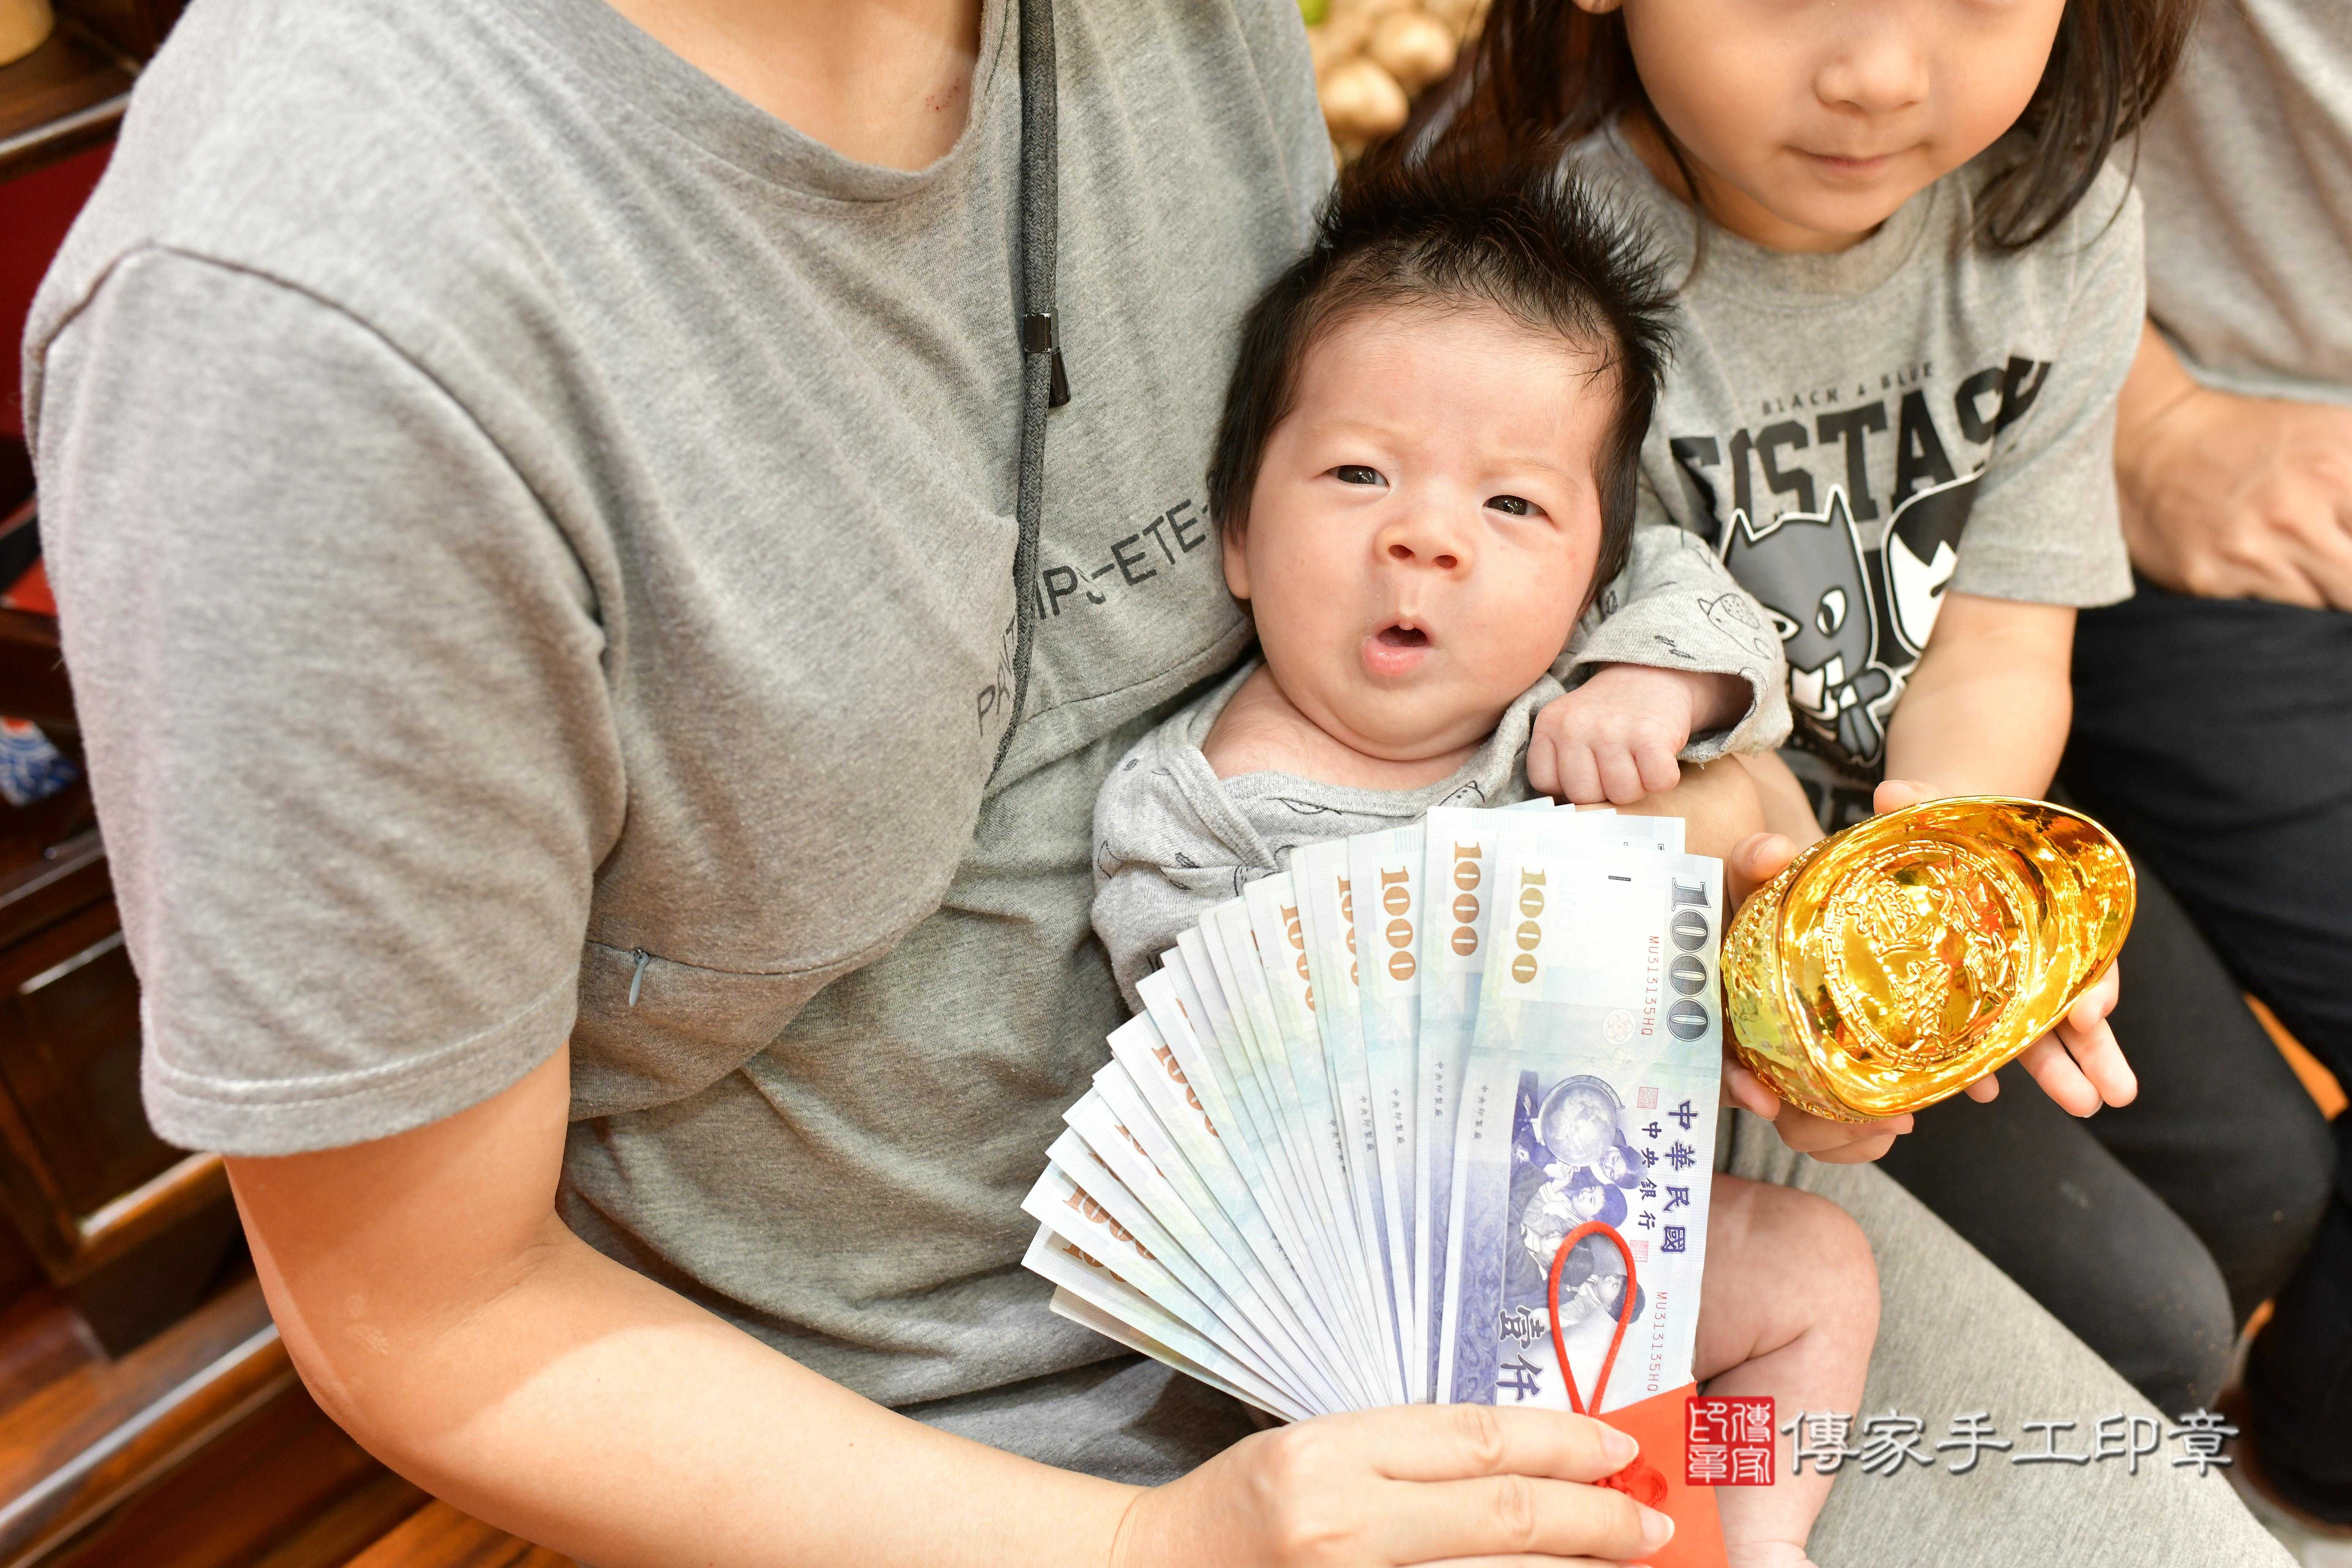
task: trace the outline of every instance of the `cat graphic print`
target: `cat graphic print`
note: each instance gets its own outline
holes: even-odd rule
[[[1979,474],[1972,473],[1910,493],[1898,506],[1878,545],[1864,546],[1842,487],[1830,489],[1827,505],[1817,513],[1784,512],[1760,528],[1737,511],[1721,536],[1725,566],[1763,607],[1781,642],[1790,670],[1791,705],[1802,741],[1844,769],[1868,778],[1883,765],[1886,719],[1927,641],[1954,568]]]

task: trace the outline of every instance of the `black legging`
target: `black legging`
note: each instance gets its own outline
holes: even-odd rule
[[[2075,726],[2064,773],[2070,788],[2164,876],[2240,983],[2266,1001],[2299,1040],[2352,1088],[2352,614],[2174,595],[2142,583],[2135,598],[2081,617],[2074,657]],[[2311,1512],[2352,1524],[2352,1169],[2342,1170],[2330,1214],[2307,1263],[2278,1295],[2274,1316],[2255,1344],[2245,1378],[2262,1466],[2279,1490]],[[2352,1150],[2352,1111],[2337,1119],[2338,1142]]]
[[[2016,1064],[2001,1071],[2000,1098],[1989,1105],[1956,1099],[1920,1113],[1915,1133],[1897,1140],[1883,1165],[2170,1416],[2210,1405],[2221,1388],[2239,1324],[2287,1280],[2306,1249],[2326,1203],[2335,1156],[2326,1124],[2178,904],[2142,864],[2139,911],[2122,957],[2123,990],[2111,1024],[2140,1080],[2136,1101],[2079,1121],[2058,1108]]]

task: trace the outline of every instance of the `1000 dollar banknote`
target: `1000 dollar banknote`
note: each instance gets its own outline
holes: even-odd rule
[[[1721,1058],[1715,973],[1720,926],[1719,863],[1700,857],[1622,852],[1544,824],[1505,827],[1496,862],[1496,911],[1460,1115],[1444,1364],[1449,1398],[1569,1406],[1568,1389],[1551,1346],[1550,1275],[1566,1237],[1586,1224],[1605,1227],[1580,1239],[1562,1265],[1559,1315],[1570,1358],[1586,1394],[1623,1311],[1626,1344],[1599,1408],[1613,1409],[1688,1379],[1709,1191]]]

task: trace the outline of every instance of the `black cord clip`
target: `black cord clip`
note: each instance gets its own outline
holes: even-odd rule
[[[1071,395],[1058,338],[1058,323],[1055,311],[1027,313],[1022,320],[1022,348],[1025,353],[1051,353],[1049,407],[1059,407],[1070,402]]]

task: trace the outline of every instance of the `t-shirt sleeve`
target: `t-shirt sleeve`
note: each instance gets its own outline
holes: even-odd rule
[[[150,1120],[169,1142],[249,1155],[288,1152],[381,1137],[454,1113],[506,1088],[559,1047],[570,1031],[594,867],[617,834],[625,792],[599,657],[604,644],[585,574],[540,503],[463,407],[367,327],[317,299],[247,272],[152,248],[126,258],[46,350],[39,430],[44,533],[125,931],[142,989],[143,1086]]]
[[[2127,552],[2121,534],[2113,459],[2116,401],[2137,349],[2145,310],[2143,231],[2139,198],[2110,167],[2059,231],[2039,243],[2048,250],[2047,272],[2064,291],[2054,351],[2044,366],[2014,360],[2004,374],[1997,417],[2011,420],[1998,437],[1968,524],[1949,587],[1990,598],[2083,606],[2114,603],[2132,594]],[[2030,388],[2031,401],[2018,413],[2016,400]]]
[[[1703,543],[1671,523],[1640,523],[1634,527],[1626,566],[1586,614],[1551,673],[1571,691],[1601,666],[1616,663],[1736,676],[1750,688],[1750,704],[1730,727],[1691,736],[1680,754],[1685,761],[1703,763],[1728,752],[1756,753],[1776,748],[1790,729],[1782,648],[1760,609]]]

